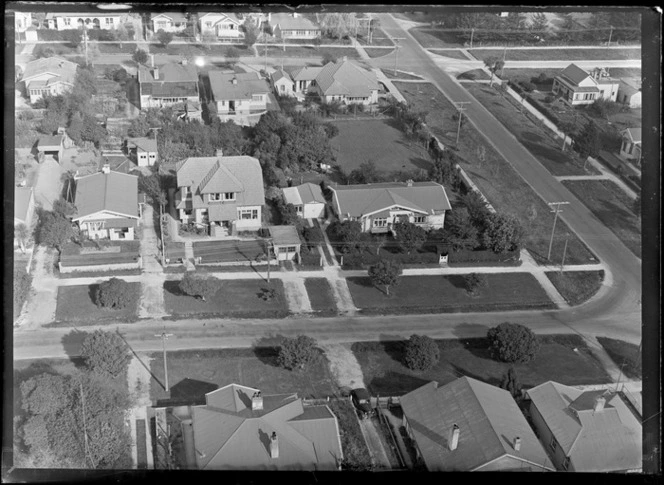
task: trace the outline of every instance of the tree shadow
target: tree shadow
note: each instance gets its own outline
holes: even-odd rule
[[[82,331],[74,328],[73,330],[62,336],[61,342],[64,349],[71,362],[78,368],[85,368],[85,363],[83,359],[80,355],[81,347],[82,343],[89,334],[88,332]]]
[[[468,287],[465,277],[462,275],[449,275],[448,277],[447,275],[447,280],[456,288],[466,291]]]
[[[252,349],[255,355],[263,364],[275,367],[277,367],[277,358],[280,344],[284,337],[281,335],[274,335],[272,336],[264,336],[254,341],[252,345]]]
[[[496,386],[500,385],[501,379],[487,376],[482,376],[469,372],[464,368],[454,364],[450,363],[450,366],[453,370],[456,376],[460,377],[463,376],[475,379]]]
[[[165,281],[163,286],[165,290],[175,296],[189,296],[180,289],[179,284],[179,280],[174,280],[170,281],[168,280],[166,281]]]
[[[166,407],[186,405],[201,405],[205,404],[205,395],[218,389],[216,384],[188,378],[185,378],[170,388],[170,398],[157,400],[157,407]]]
[[[99,284],[90,284],[88,287],[88,295],[92,303],[96,305],[96,295],[99,288]]]
[[[412,391],[430,382],[430,380],[415,376],[393,371],[386,371],[383,375],[374,377],[367,385],[369,391],[372,396],[379,395],[383,396],[402,395]]]
[[[361,277],[354,276],[352,277],[348,277],[347,280],[348,280],[357,286],[368,288],[370,288],[374,287],[374,286],[369,277],[359,276]]]
[[[411,157],[409,160],[412,165],[419,169],[424,170],[428,172],[432,165],[432,163],[420,157]]]
[[[404,349],[405,341],[403,337],[399,336],[384,335],[380,334],[379,337],[379,343],[383,351],[393,360],[401,365],[404,365]]]

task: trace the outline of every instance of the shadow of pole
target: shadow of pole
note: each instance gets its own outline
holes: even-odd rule
[[[127,341],[117,327],[116,332],[125,343],[132,353],[134,357],[138,360],[149,373],[154,380],[162,387],[162,389],[166,390],[165,384],[161,382],[151,370],[150,368],[138,355]]]

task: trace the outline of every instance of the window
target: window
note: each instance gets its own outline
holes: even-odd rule
[[[112,25],[113,23],[113,19],[111,18],[106,18],[105,21],[106,25]]]
[[[262,101],[262,95],[252,95],[252,101],[257,102],[258,102]]]
[[[64,25],[69,26],[71,25],[71,18],[66,18],[65,16],[64,21]]]
[[[385,218],[376,218],[378,219],[374,219],[374,227],[386,227],[387,225],[387,219]]]
[[[303,209],[301,205],[294,206],[296,207],[296,212],[298,213],[302,213],[302,209]]]
[[[222,200],[221,197],[222,194],[218,193],[211,193],[213,194],[209,194],[209,201],[220,201]]]
[[[206,22],[205,25],[207,28],[211,28],[212,26],[212,22]]]
[[[568,470],[569,465],[570,461],[570,459],[569,457],[565,457],[565,459],[562,464],[562,466],[564,470]]]
[[[418,224],[425,223],[426,219],[426,216],[414,216],[414,223]]]
[[[557,448],[557,443],[555,439],[556,438],[552,436],[551,440],[550,445],[551,450],[555,452]]]
[[[280,91],[283,92],[285,91],[285,86],[282,84],[280,87]]]
[[[630,147],[628,153],[631,155],[633,153],[634,145],[635,145],[634,143],[630,143]]]
[[[235,193],[231,193],[233,192],[229,193],[223,193],[223,200],[232,201],[236,199]]]
[[[286,252],[296,252],[296,247],[294,246],[290,246],[285,248]]]
[[[247,220],[253,220],[258,219],[258,210],[256,209],[243,209],[239,211],[239,213],[240,219]]]

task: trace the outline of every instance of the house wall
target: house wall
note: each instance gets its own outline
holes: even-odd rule
[[[237,209],[237,218],[234,223],[234,226],[237,231],[250,230],[256,230],[261,227],[262,215],[261,211],[262,207],[260,206],[239,206]],[[240,210],[257,210],[257,219],[240,219]]]
[[[311,90],[315,92],[320,95],[320,92],[315,90],[316,83],[315,80],[298,80],[294,82],[294,92],[299,93],[305,93]]]
[[[166,32],[180,32],[186,29],[186,22],[176,23],[168,19],[164,18],[157,18],[152,21],[153,26],[153,30],[155,33],[162,29]]]
[[[283,96],[292,96],[294,93],[294,84],[286,79],[286,77],[274,82],[274,89],[277,94]]]
[[[618,92],[619,84],[617,83],[606,83],[598,82],[597,86],[600,90],[599,98],[611,101],[616,101]]]
[[[626,160],[639,160],[641,155],[641,148],[638,144],[631,142],[628,137],[623,137],[622,143],[620,151],[620,157]]]
[[[642,92],[635,92],[631,93],[623,90],[619,87],[616,101],[620,103],[624,104],[632,108],[640,108],[642,105]]]
[[[26,12],[15,12],[15,28],[16,32],[26,32],[27,28],[31,26],[32,22],[32,16],[30,12],[24,13]]]
[[[599,93],[585,92],[576,92],[564,84],[558,79],[554,78],[552,89],[553,94],[561,93],[563,101],[572,106],[592,104],[595,100]],[[579,85],[586,87],[588,80],[590,80],[590,86],[597,86],[591,78],[588,78]]]
[[[421,227],[425,228],[426,230],[443,228],[444,225],[445,213],[438,215],[429,215],[425,216],[425,222],[421,223],[415,223],[415,216],[421,216],[410,211],[391,210],[389,215],[386,219],[386,226],[375,226],[374,223],[375,219],[383,219],[372,216],[363,217],[361,221],[362,229],[365,232],[380,233],[385,233],[390,231],[395,223],[399,221],[399,216],[406,215],[408,216],[408,222],[414,223]]]
[[[87,28],[98,28],[107,30],[115,28],[120,25],[120,16],[99,17],[91,14],[87,16],[73,16],[63,15],[55,18],[55,28],[58,30],[70,30],[79,28],[79,20],[84,21],[90,18],[90,22],[87,24]],[[98,24],[94,22],[97,20]]]
[[[255,95],[260,99],[248,99],[234,100],[235,104],[233,113],[230,112],[230,101],[222,100],[217,101],[217,109],[218,115],[228,115],[232,114],[239,115],[247,115],[253,112],[266,110],[267,98],[267,94]]]
[[[553,435],[534,403],[531,400],[529,410],[534,428],[539,439],[542,445],[549,456],[556,470],[563,471],[562,464],[565,459],[565,455],[559,443],[554,452],[550,445]],[[573,467],[573,463],[569,462],[568,471],[574,471]]]
[[[320,36],[320,30],[292,30],[288,29],[286,30],[282,29],[280,25],[276,25],[273,31],[275,37],[283,39],[313,39]]]
[[[103,239],[120,240],[118,239],[130,240],[134,240],[134,227],[128,228],[125,238],[120,238],[118,232],[121,228],[109,228],[111,229],[102,228],[95,230],[92,229],[89,224],[90,221],[97,221],[107,219],[113,219],[126,216],[101,211],[84,217],[77,221],[78,224],[81,231],[85,231],[91,239]]]
[[[154,152],[149,152],[137,150],[137,162],[138,166],[153,166],[157,159],[157,154]]]
[[[154,108],[159,108],[171,106],[175,104],[187,101],[188,102],[199,102],[199,98],[198,95],[194,96],[177,98],[155,98],[150,95],[141,95],[140,107],[141,109]]]
[[[37,81],[47,81],[57,77],[49,73],[45,73],[30,78],[30,79],[25,82],[26,86],[26,90],[30,97],[30,102],[33,103],[43,97],[41,92],[45,91],[52,95],[58,95],[71,90],[73,86],[71,84],[60,82],[56,82],[47,88],[41,87],[39,89],[40,93],[32,94],[30,86]]]
[[[287,261],[295,259],[299,259],[301,245],[300,244],[291,246],[279,245],[274,245],[274,253],[278,261]]]
[[[200,19],[200,30],[203,35],[208,35],[212,34],[221,37],[230,37],[239,38],[244,36],[240,30],[238,25],[224,15],[216,15],[212,14]]]

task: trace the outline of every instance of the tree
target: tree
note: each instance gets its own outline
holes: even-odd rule
[[[479,232],[470,215],[469,210],[463,207],[451,212],[446,224],[449,235],[449,242],[453,251],[465,250],[470,249],[475,249],[478,245],[478,238]]]
[[[281,218],[281,225],[295,225],[299,222],[299,218],[295,206],[291,203],[287,203],[281,198],[277,199],[276,206]]]
[[[484,288],[488,285],[488,281],[486,275],[482,274],[475,273],[471,273],[464,276],[464,281],[466,286],[466,290],[469,294],[474,295],[479,289]]]
[[[503,376],[500,386],[500,388],[504,389],[510,392],[513,398],[517,399],[517,398],[521,397],[521,392],[522,386],[520,382],[514,367],[510,366],[507,372]]]
[[[362,232],[361,224],[357,221],[352,221],[348,220],[342,222],[336,221],[331,224],[328,230],[333,239],[342,243],[343,245],[339,248],[342,253],[347,253],[356,247],[360,239]]]
[[[215,278],[206,278],[189,271],[185,273],[178,286],[181,291],[187,295],[199,298],[204,301],[215,296],[219,288],[219,281]]]
[[[545,14],[541,12],[537,12],[531,15],[531,19],[530,30],[533,32],[543,33],[547,29],[548,25],[548,20]]]
[[[348,178],[348,182],[352,184],[366,184],[378,182],[382,181],[382,176],[374,160],[368,160],[364,162],[356,169],[351,172]]]
[[[323,65],[327,65],[329,63],[335,63],[337,62],[337,58],[333,53],[329,51],[325,51],[323,54],[322,59],[322,63]]]
[[[419,249],[426,240],[427,235],[425,230],[421,227],[415,224],[405,221],[407,222],[398,222],[394,224],[395,239],[400,243],[402,249],[405,250],[409,255],[414,249]]]
[[[173,39],[173,33],[162,30],[164,29],[159,29],[156,34],[157,39],[161,45],[162,47],[166,47]]]
[[[487,338],[489,342],[489,348],[494,358],[504,362],[515,363],[525,363],[530,361],[535,358],[540,348],[540,344],[536,335],[528,328],[519,324],[503,323],[490,329],[487,334]]]
[[[294,338],[283,338],[278,352],[277,361],[279,366],[289,370],[302,370],[309,365],[313,363],[319,358],[320,354],[318,349],[316,340],[310,337],[304,335],[300,335]]]
[[[68,42],[69,46],[76,48],[81,44],[82,40],[82,34],[81,30],[77,29],[71,29],[63,31],[63,39]]]
[[[115,309],[120,309],[125,308],[132,300],[136,290],[126,281],[116,278],[112,278],[99,284],[95,292],[95,303],[101,307]]]
[[[519,219],[510,214],[503,214],[493,213],[488,216],[485,221],[485,230],[483,234],[483,244],[486,248],[491,250],[496,253],[501,253],[518,250],[523,236],[523,230]]]
[[[339,39],[349,37],[355,25],[355,13],[329,13],[321,16],[320,21],[320,25],[323,35],[335,39]]]
[[[399,279],[402,273],[402,268],[398,261],[382,259],[377,263],[369,268],[368,274],[372,282],[375,286],[384,284],[386,293],[389,297],[389,287],[398,285]]]
[[[82,343],[80,352],[87,366],[91,371],[103,374],[107,374],[114,378],[119,376],[123,376],[128,367],[131,357],[130,349],[120,335],[116,333],[100,330],[96,330],[92,333],[88,334]]]
[[[148,53],[145,51],[141,49],[137,49],[133,55],[132,54],[132,59],[138,64],[146,64],[149,58]]]
[[[43,44],[38,44],[35,48],[32,53],[35,59],[44,58],[54,57],[56,54],[55,50],[51,47]]]
[[[595,123],[590,119],[586,124],[581,132],[574,138],[574,148],[578,153],[580,157],[584,160],[588,157],[597,157],[601,148],[601,140],[599,131]]]
[[[17,241],[22,252],[25,253],[25,248],[30,236],[29,231],[27,227],[24,223],[20,223],[15,226],[14,236]]]
[[[484,63],[491,73],[490,86],[492,86],[493,78],[495,73],[500,70],[504,67],[504,61],[498,57],[490,56],[484,59]]]
[[[58,215],[51,211],[40,210],[39,213],[39,220],[36,235],[36,240],[38,244],[43,244],[56,248],[59,252],[66,243],[71,241],[75,234],[71,222],[65,218]]]
[[[490,213],[486,202],[480,194],[473,190],[471,190],[461,197],[461,201],[468,211],[473,222],[479,225],[483,225],[486,218]]]
[[[244,44],[250,49],[256,42],[258,38],[259,32],[258,28],[254,22],[248,17],[243,24],[242,28],[244,32]]]
[[[232,65],[238,62],[240,58],[240,51],[236,48],[232,46],[231,46],[226,49],[225,57],[227,62],[231,64]]]
[[[426,371],[432,368],[438,363],[440,356],[440,351],[436,342],[428,336],[413,334],[406,342],[404,347],[404,361],[406,366],[411,369],[417,371]]]

